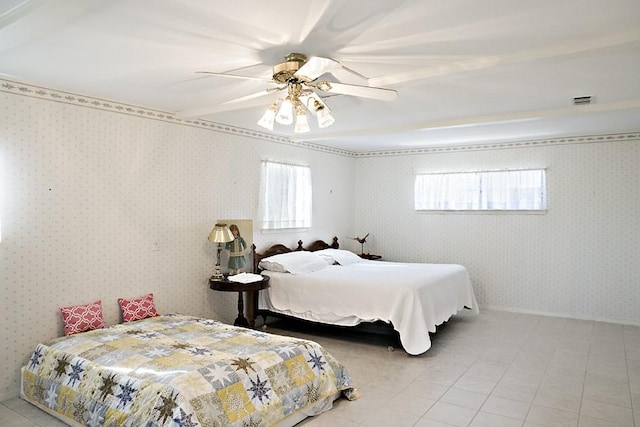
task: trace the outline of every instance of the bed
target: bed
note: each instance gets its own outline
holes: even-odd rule
[[[478,314],[478,308],[472,285],[466,268],[456,264],[438,264],[406,263],[365,260],[350,252],[341,250],[336,237],[330,245],[318,239],[305,249],[301,241],[293,251],[282,244],[274,245],[262,253],[254,252],[254,269],[270,277],[270,288],[260,292],[258,306],[259,310],[320,323],[344,326],[354,326],[364,322],[382,321],[391,325],[398,334],[404,350],[411,355],[420,355],[431,347],[430,333],[434,333],[438,327],[464,308]],[[324,267],[311,256],[304,252],[312,252],[328,260]],[[299,261],[297,257],[303,257],[305,262]],[[314,268],[307,268],[307,264],[313,264]]]
[[[123,426],[291,426],[305,418],[328,410],[341,394],[351,400],[358,396],[346,368],[315,342],[232,326],[216,321],[189,316],[174,314],[154,317],[63,337],[37,345],[26,366],[22,368],[21,397],[70,425]]]

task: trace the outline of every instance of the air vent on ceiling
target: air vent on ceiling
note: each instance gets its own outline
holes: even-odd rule
[[[583,105],[590,104],[592,101],[592,97],[590,96],[582,96],[580,97],[574,97],[573,100],[574,105]]]

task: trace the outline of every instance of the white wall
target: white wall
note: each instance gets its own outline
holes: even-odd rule
[[[39,95],[25,85],[26,90],[0,91],[0,220],[2,226],[0,304],[0,401],[18,393],[20,369],[37,343],[63,334],[59,306],[88,303],[101,298],[107,325],[119,322],[118,297],[137,297],[153,291],[159,312],[179,312],[232,322],[237,313],[236,294],[210,291],[207,281],[213,271],[215,248],[206,238],[217,219],[255,219],[261,160],[266,158],[311,165],[314,190],[313,228],[303,233],[262,234],[254,227],[254,241],[260,250],[277,241],[294,247],[299,238],[306,242],[353,234],[354,161],[353,157],[315,150],[269,138],[265,139],[140,117],[158,115],[145,109],[126,113],[113,102],[106,111],[94,107],[94,102],[65,101],[64,95],[49,91]],[[156,241],[160,250],[153,250]]]
[[[581,318],[640,323],[640,165],[640,139],[578,144],[543,144],[538,147],[403,155],[370,156],[358,159],[356,177],[356,231],[361,234],[371,232],[365,250],[384,255],[384,259],[463,264],[469,269],[479,304],[519,311],[542,313]],[[478,214],[431,214],[415,212],[413,208],[413,172],[487,170],[506,168],[530,168],[547,167],[549,209],[546,215]]]

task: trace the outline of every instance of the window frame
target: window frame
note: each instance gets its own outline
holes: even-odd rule
[[[510,213],[514,214],[521,213],[545,214],[548,209],[547,168],[529,168],[525,169],[511,169],[435,172],[417,172],[414,176],[414,211],[427,213],[434,212],[473,213]],[[429,203],[426,196],[419,200],[420,193],[428,189],[428,183],[418,181],[424,176],[449,177],[457,174],[462,178],[471,178],[476,180],[469,189],[472,193],[473,198],[462,198],[462,202],[472,206],[448,206],[455,203],[452,199]],[[538,172],[540,181],[539,186],[529,187],[518,187],[502,188],[503,193],[498,193],[499,197],[495,199],[486,199],[487,190],[498,191],[494,188],[490,189],[485,181],[491,181],[498,174],[515,174],[520,172]],[[516,197],[521,197],[520,191],[535,192],[526,200],[527,206],[520,208],[507,202],[505,207],[496,206],[496,201],[503,200],[510,200]],[[452,191],[452,196],[461,196]],[[443,177],[442,182],[447,180]]]
[[[312,183],[311,166],[270,160],[262,160],[259,202],[259,213],[260,229],[264,231],[272,231],[310,228],[312,223]],[[278,181],[285,178],[285,182]]]

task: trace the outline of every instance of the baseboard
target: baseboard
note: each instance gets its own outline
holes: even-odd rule
[[[0,393],[0,402],[2,402],[15,398],[19,396],[19,389],[17,389],[3,393]]]
[[[544,316],[565,318],[570,319],[591,321],[627,325],[640,326],[640,321],[627,320],[623,319],[611,319],[585,316],[585,317],[573,315],[569,313],[564,313],[550,312],[517,308],[492,305],[479,305],[481,311],[483,309],[516,313],[538,315]]]

